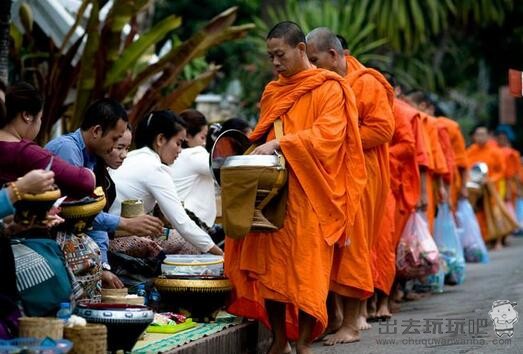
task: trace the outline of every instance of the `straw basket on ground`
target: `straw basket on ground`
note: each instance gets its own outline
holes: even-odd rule
[[[74,344],[71,354],[105,354],[107,351],[107,329],[105,325],[95,324],[88,324],[85,326],[77,326],[69,328],[64,328],[64,337],[72,341]]]
[[[20,337],[29,337],[42,338],[49,337],[57,340],[63,338],[63,333],[64,325],[63,321],[55,318],[39,317],[23,317],[19,319],[20,327],[19,325],[20,330],[19,331]]]

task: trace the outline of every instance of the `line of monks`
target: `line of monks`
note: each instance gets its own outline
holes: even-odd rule
[[[238,315],[259,320],[273,331],[273,341],[268,353],[291,353],[290,341],[295,341],[297,353],[309,353],[311,342],[321,336],[327,345],[359,341],[361,329],[368,328],[367,317],[390,318],[389,297],[394,288],[396,273],[396,249],[405,224],[414,210],[425,210],[431,230],[439,203],[448,203],[454,209],[459,198],[469,197],[466,186],[468,167],[475,162],[487,162],[489,169],[489,177],[503,197],[515,198],[520,156],[501,138],[501,147],[489,142],[486,127],[478,127],[474,134],[475,143],[467,150],[459,125],[452,119],[434,116],[434,106],[421,91],[403,96],[399,86],[393,87],[380,72],[364,66],[343,47],[343,40],[325,28],[318,28],[305,35],[296,23],[286,21],[276,25],[267,36],[267,53],[279,77],[267,85],[261,99],[259,123],[249,138],[253,141],[265,140],[255,149],[255,154],[272,154],[278,149],[286,159],[289,172],[287,209],[283,228],[271,233],[251,233],[241,240],[226,239],[225,248],[225,272],[234,285],[233,300],[228,311]],[[278,117],[283,121],[284,136],[276,140],[272,125]],[[479,212],[485,240],[491,240],[487,221]]]

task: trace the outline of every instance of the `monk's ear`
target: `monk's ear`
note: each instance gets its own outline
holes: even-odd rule
[[[331,48],[328,52],[330,56],[334,59],[336,59],[338,56],[338,52],[337,54],[336,50]]]
[[[305,53],[306,51],[306,44],[303,42],[301,42],[297,44],[296,48]]]

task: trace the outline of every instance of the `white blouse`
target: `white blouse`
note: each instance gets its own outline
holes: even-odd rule
[[[109,211],[111,214],[121,215],[121,201],[132,199],[142,199],[146,213],[151,212],[157,202],[165,217],[181,235],[186,240],[203,252],[207,252],[215,245],[210,236],[200,228],[187,214],[178,195],[170,173],[170,168],[162,163],[157,153],[147,147],[145,147],[130,152],[121,167],[116,170],[109,170],[116,187],[116,199]]]
[[[198,146],[184,149],[182,151],[171,167],[171,174],[178,193],[186,209],[192,212],[209,227],[213,226],[216,218],[216,202],[214,180],[209,165],[209,154],[203,146]]]

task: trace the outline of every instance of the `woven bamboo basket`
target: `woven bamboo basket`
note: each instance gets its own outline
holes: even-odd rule
[[[74,344],[71,354],[105,354],[107,350],[107,329],[105,325],[97,324],[88,324],[85,326],[77,326],[69,328],[64,328],[64,337],[69,340],[71,340]]]
[[[49,337],[53,339],[63,339],[63,333],[64,325],[63,321],[55,318],[41,317],[23,317],[18,320],[20,324],[19,329],[20,337],[29,337],[42,338]]]

